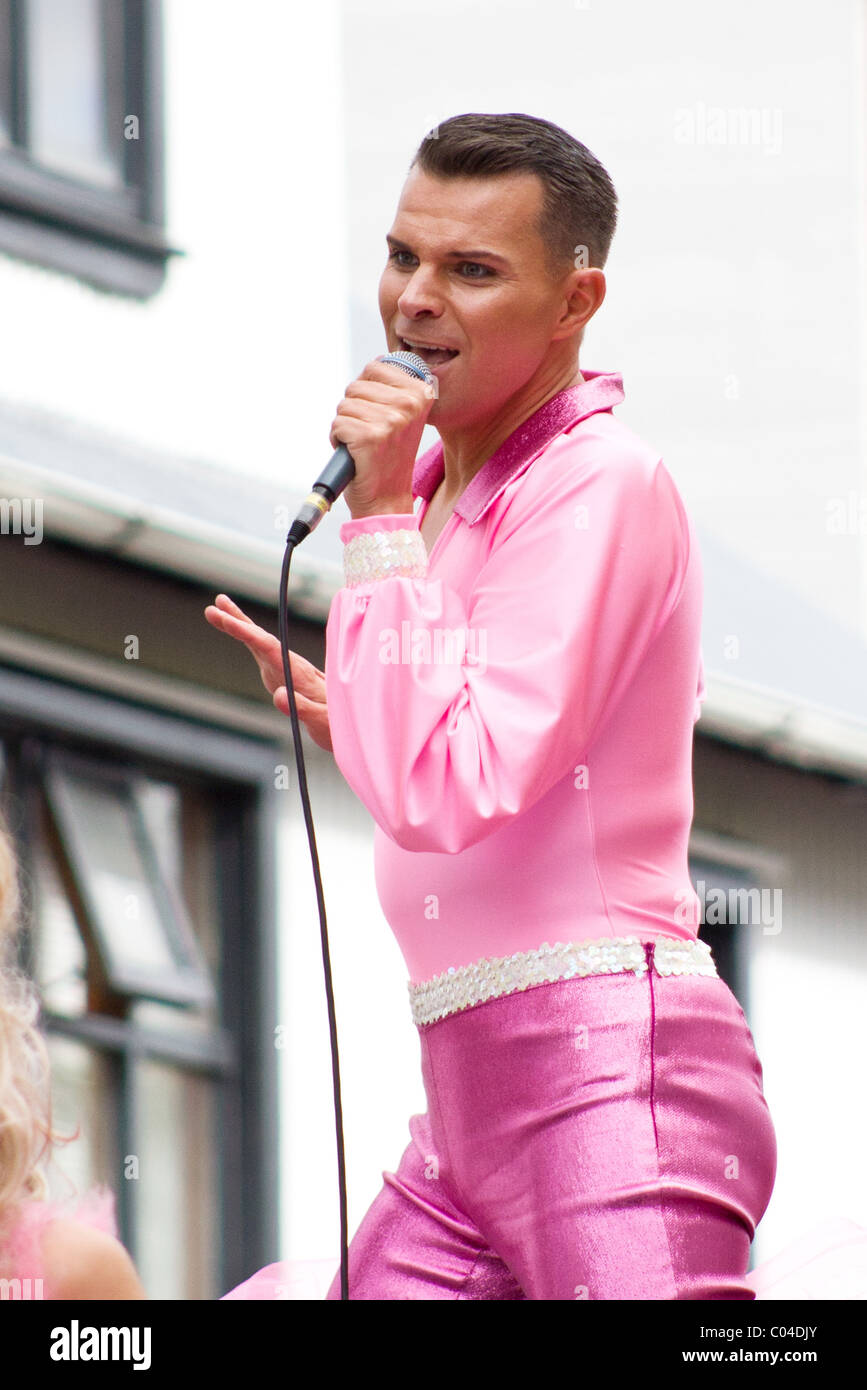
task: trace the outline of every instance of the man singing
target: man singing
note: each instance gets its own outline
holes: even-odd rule
[[[377,893],[407,963],[411,1012],[419,1033],[428,1112],[409,1121],[411,1141],[349,1247],[351,1299],[574,1300],[753,1299],[746,1277],[750,1244],[775,1185],[776,1141],[752,1036],[743,1013],[697,934],[701,908],[688,874],[693,730],[704,689],[700,650],[701,568],[692,522],[660,457],[611,413],[625,399],[620,375],[578,367],[584,328],[605,299],[604,267],[616,224],[616,194],[605,168],[580,142],[546,120],[515,115],[461,115],[442,124],[418,147],[390,230],[379,298],[388,351],[418,352],[437,378],[438,391],[377,359],[347,388],[330,432],[353,456],[357,475],[344,493],[352,518],[342,526],[346,582],[329,609],[324,675],[292,653],[299,715],[374,817]],[[207,619],[248,646],[278,707],[288,712],[278,643],[221,594]],[[434,425],[440,441],[416,461],[424,424]]]

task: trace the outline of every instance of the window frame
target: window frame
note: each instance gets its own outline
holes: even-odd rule
[[[177,1035],[131,1020],[90,1013],[78,1018],[45,1013],[42,1020],[45,1030],[76,1039],[112,1058],[119,1096],[117,1141],[119,1154],[137,1154],[134,1067],[141,1056],[178,1064],[220,1080],[217,1102],[221,1151],[221,1186],[213,1197],[220,1228],[220,1267],[215,1276],[221,1294],[273,1259],[279,1236],[279,1108],[274,1023],[278,1015],[275,917],[276,817],[274,767],[285,759],[274,742],[138,706],[44,677],[0,666],[0,739],[23,742],[21,756],[10,759],[4,774],[16,801],[27,793],[27,781],[39,773],[39,744],[69,749],[96,759],[134,761],[136,771],[165,781],[196,781],[220,790],[215,809],[216,861],[219,873],[216,897],[224,967],[219,1030],[210,1036]],[[138,1242],[134,1184],[121,1181],[115,1183],[120,1236],[135,1260]],[[19,848],[27,877],[27,826],[12,825],[9,830],[25,837]],[[30,946],[25,923],[21,943],[25,967]]]
[[[181,253],[167,242],[164,225],[164,122],[163,115],[162,0],[117,0],[124,5],[123,73],[123,112],[139,117],[138,139],[123,139],[122,164],[124,183],[120,189],[106,190],[43,166],[30,155],[26,146],[28,120],[24,63],[27,0],[12,0],[12,55],[11,146],[0,146],[0,252],[52,269],[70,273],[100,289],[140,298],[151,297],[164,283],[168,258]]]
[[[118,765],[84,759],[66,751],[47,749],[41,778],[49,812],[79,898],[86,913],[90,935],[95,942],[106,979],[113,990],[123,996],[184,1004],[213,1003],[213,988],[186,910],[164,875],[146,826],[137,793],[137,774]],[[117,796],[124,809],[133,835],[165,943],[175,963],[168,979],[163,971],[115,958],[115,943],[106,925],[98,891],[94,890],[89,861],[90,848],[77,822],[74,800],[70,802],[68,778],[80,779]]]
[[[719,974],[731,990],[748,1018],[750,1005],[750,983],[747,955],[747,923],[740,920],[710,923],[706,919],[706,905],[699,894],[702,907],[698,936],[709,945]],[[731,893],[749,892],[761,888],[757,875],[751,866],[722,861],[706,851],[689,851],[689,873],[694,886],[703,881],[712,891],[721,890],[725,892],[727,904]]]

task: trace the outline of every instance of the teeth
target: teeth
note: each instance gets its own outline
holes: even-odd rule
[[[408,340],[401,340],[405,342],[408,348],[418,350],[440,350],[453,351],[453,349],[444,348],[440,345],[424,344],[413,343]]]

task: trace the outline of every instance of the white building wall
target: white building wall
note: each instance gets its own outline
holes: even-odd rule
[[[271,479],[288,489],[307,488],[329,456],[328,430],[348,375],[339,18],[336,0],[301,7],[276,0],[166,0],[165,21],[166,220],[168,240],[186,254],[171,259],[165,288],[145,304],[109,295],[58,274],[0,257],[0,394],[14,401],[40,405],[145,444]]]
[[[582,365],[623,372],[626,397],[618,416],[659,448],[691,509],[737,551],[853,627],[867,633],[867,610],[861,585],[867,523],[863,402],[864,186],[864,0],[828,0],[819,23],[810,0],[733,0],[723,11],[687,0],[557,0],[474,3],[464,0],[346,0],[345,63],[354,363],[379,350],[376,286],[400,184],[420,138],[437,121],[464,111],[522,111],[560,123],[588,146],[608,168],[620,196],[620,221],[607,266],[608,296],[585,334]],[[853,493],[861,527],[828,534],[829,507],[847,523]]]

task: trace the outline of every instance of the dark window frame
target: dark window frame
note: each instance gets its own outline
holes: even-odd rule
[[[140,298],[151,297],[163,284],[169,257],[180,253],[165,239],[164,218],[162,0],[116,0],[124,6],[123,87],[121,97],[124,113],[139,117],[138,139],[126,139],[118,132],[125,185],[118,190],[105,190],[48,168],[32,158],[27,149],[27,106],[24,65],[24,27],[27,21],[27,0],[12,0],[12,147],[0,146],[0,252],[75,276],[99,289]]]
[[[68,868],[87,919],[91,939],[95,942],[105,976],[117,994],[179,1003],[210,1003],[214,996],[208,972],[183,905],[164,876],[147,829],[136,792],[137,777],[115,764],[96,763],[64,751],[51,750],[44,761],[42,780],[50,815]],[[89,847],[78,824],[74,801],[70,804],[68,779],[78,777],[115,796],[128,817],[162,931],[165,943],[174,959],[174,972],[166,979],[162,970],[114,959],[113,940],[106,932],[98,893],[93,891],[89,862]]]
[[[221,1080],[218,1102],[223,1184],[214,1196],[221,1232],[218,1289],[223,1293],[275,1259],[278,1242],[278,1092],[274,1024],[278,1015],[275,922],[276,813],[273,768],[286,758],[273,742],[185,719],[9,667],[0,667],[0,739],[28,741],[134,764],[136,771],[165,780],[221,784],[216,813],[219,917],[224,962],[221,1025],[216,1036],[177,1036],[128,1020],[93,1014],[80,1018],[43,1014],[45,1030],[74,1038],[112,1058],[119,1098],[119,1153],[136,1153],[134,1065],[141,1056],[176,1063]],[[116,1182],[120,1236],[135,1260],[137,1241],[132,1185]],[[13,757],[7,770],[16,798],[26,790],[27,768]],[[27,875],[26,844],[19,846]],[[24,930],[22,946],[26,964],[28,940]],[[24,824],[9,829],[27,834]]]
[[[709,945],[719,973],[731,990],[745,1014],[749,1015],[749,984],[747,952],[747,932],[749,924],[738,919],[718,922],[706,921],[703,901],[701,923],[698,929],[698,937]],[[751,868],[721,862],[704,852],[689,855],[690,878],[695,885],[702,880],[712,890],[720,890],[726,893],[726,918],[731,894],[760,889],[757,876]]]
[[[690,877],[698,893],[697,884],[702,881],[712,890],[723,890],[726,894],[726,920],[721,922],[706,922],[705,904],[702,900],[701,921],[697,937],[709,945],[719,975],[731,991],[750,1028],[750,987],[747,933],[751,925],[741,920],[739,912],[733,913],[733,920],[728,920],[729,895],[761,889],[758,874],[751,866],[720,861],[711,852],[699,851],[688,855]],[[755,1248],[751,1245],[748,1266],[751,1272],[755,1267]]]

